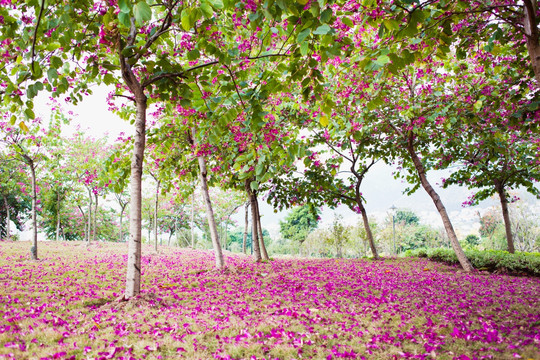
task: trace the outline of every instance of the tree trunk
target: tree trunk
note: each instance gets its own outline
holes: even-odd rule
[[[91,189],[87,187],[88,192],[89,196],[88,215],[87,222],[87,245],[89,245],[91,240],[92,234],[92,213],[93,213],[92,209],[93,201],[92,196]]]
[[[536,87],[540,86],[540,35],[537,26],[537,21],[536,17],[537,9],[537,0],[524,0],[524,12],[523,23],[525,31],[527,48],[529,53],[531,63],[535,76],[537,82]]]
[[[133,152],[131,162],[130,193],[129,234],[128,256],[126,282],[125,297],[129,299],[140,293],[141,275],[141,244],[142,236],[141,227],[142,191],[142,179],[145,141],[147,99],[141,90],[136,96],[136,108],[135,139]]]
[[[258,200],[255,193],[255,201],[257,213],[257,225],[259,241],[262,258],[263,260],[268,261],[270,260],[266,248],[263,235],[261,221],[260,222],[261,217],[258,204]]]
[[[439,196],[427,179],[426,172],[424,167],[420,159],[414,150],[413,141],[413,135],[409,134],[407,150],[410,155],[421,182],[421,185],[432,199],[440,215],[444,225],[444,227],[448,236],[453,249],[463,269],[467,272],[473,272],[474,268],[466,256],[458,241],[456,234],[446,210]]]
[[[158,252],[158,213],[159,199],[159,195],[160,181],[157,180],[156,191],[155,197],[154,218],[154,225],[153,223],[154,233],[155,251]]]
[[[60,233],[61,222],[60,217],[60,203],[61,199],[60,194],[60,192],[57,188],[57,216],[56,229],[55,240],[58,241],[59,241]]]
[[[243,238],[243,244],[242,246],[244,255],[245,254],[247,254],[247,246],[246,248],[248,230],[249,216],[248,207],[249,209],[249,203],[248,201],[245,205],[245,224]]]
[[[208,188],[207,181],[207,175],[206,162],[204,156],[198,156],[198,160],[200,171],[199,177],[201,184],[201,190],[203,197],[205,205],[210,234],[215,254],[216,267],[220,269],[224,267],[224,263],[221,245],[219,241],[216,223]],[[193,134],[193,140],[195,135]]]
[[[194,224],[194,217],[195,195],[195,191],[193,191],[192,195],[191,214],[191,246],[193,250],[194,248],[195,241]]]
[[[245,184],[248,195],[250,200],[252,219],[252,249],[255,262],[259,262],[262,260],[258,237],[257,214],[256,201],[256,197],[250,186],[251,179],[247,179]]]
[[[373,235],[370,226],[368,217],[364,205],[363,207],[363,203],[357,194],[357,198],[356,201],[359,207],[364,227],[370,248],[374,259],[378,259],[380,258],[377,251],[375,244]]]
[[[6,211],[6,239],[9,240],[10,240],[10,221],[11,223],[10,217],[10,213],[8,200],[6,195],[3,195],[3,198]]]
[[[123,204],[120,204],[121,208],[121,210],[119,222],[119,242],[123,242],[123,216],[127,203]]]
[[[33,246],[31,248],[31,256],[33,260],[38,260],[38,255],[37,232],[37,187],[36,180],[35,165],[31,158],[29,162],[31,174],[32,198],[32,242]]]
[[[339,258],[343,258],[342,251],[341,243],[341,239],[338,240],[336,237],[336,257]]]
[[[96,193],[94,193],[95,201],[94,207],[93,224],[93,228],[92,237],[94,243],[96,241],[97,233],[97,226],[98,208],[98,194]]]
[[[508,206],[508,201],[504,190],[504,186],[501,181],[495,179],[495,187],[500,199],[503,217],[505,228],[508,248],[508,252],[513,254],[515,251],[514,242],[511,225]]]

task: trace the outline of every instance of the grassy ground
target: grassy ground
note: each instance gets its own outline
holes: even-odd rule
[[[143,293],[129,302],[116,301],[124,289],[126,244],[96,244],[89,247],[80,243],[39,243],[40,261],[29,261],[29,243],[0,242],[0,358],[33,359],[37,358],[160,359],[178,358],[195,359],[337,359],[341,358],[392,359],[471,359],[475,358],[508,359],[540,359],[540,279],[482,274],[471,275],[460,273],[457,268],[419,259],[406,259],[378,261],[354,260],[276,260],[270,263],[253,264],[249,257],[227,254],[227,271],[214,271],[212,252],[161,248],[160,254],[154,254],[150,248],[143,248]]]

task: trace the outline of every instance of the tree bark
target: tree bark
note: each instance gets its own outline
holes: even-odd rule
[[[260,211],[258,203],[258,200],[255,192],[255,201],[257,213],[257,225],[259,241],[262,259],[266,261],[269,261],[270,259],[268,255],[264,241],[263,233],[262,231],[261,218]]]
[[[31,248],[31,256],[33,260],[38,260],[38,255],[37,232],[37,187],[36,178],[35,165],[32,159],[27,158],[31,173],[32,198],[32,242],[33,246]]]
[[[249,203],[248,201],[245,205],[245,224],[243,238],[243,244],[242,246],[244,255],[245,254],[247,254],[247,245],[246,247],[248,230],[249,217],[249,213],[248,209],[249,207]]]
[[[535,77],[537,82],[536,87],[540,86],[540,35],[537,26],[537,21],[536,17],[537,9],[537,0],[523,0],[524,8],[524,14],[523,21],[526,37],[526,43]]]
[[[374,259],[379,259],[380,257],[378,254],[375,244],[373,235],[370,226],[368,217],[364,205],[363,207],[363,202],[359,199],[357,194],[357,198],[356,200],[360,210],[363,223],[364,227],[370,248]]]
[[[61,202],[60,191],[61,190],[57,189],[57,218],[56,229],[55,240],[58,241],[59,241],[60,233],[61,222],[60,217],[60,206]]]
[[[446,210],[439,196],[427,179],[426,172],[424,167],[420,159],[414,150],[413,139],[413,134],[411,133],[408,137],[407,149],[409,154],[410,155],[421,182],[421,185],[432,199],[441,217],[445,229],[453,249],[463,269],[467,272],[473,272],[474,268],[466,256],[458,241],[456,234]]]
[[[195,241],[194,224],[194,215],[195,191],[193,191],[192,195],[191,214],[191,246],[193,250],[194,248]]]
[[[125,296],[128,299],[137,295],[140,293],[141,274],[141,246],[142,234],[141,229],[142,213],[142,182],[143,164],[145,143],[147,98],[141,91],[136,95],[136,106],[135,139],[133,152],[131,161],[130,194],[129,231],[128,259],[127,268]]]
[[[156,180],[157,184],[156,185],[155,204],[154,211],[154,225],[153,223],[154,233],[155,251],[158,252],[158,213],[159,199],[159,195],[160,181]]]
[[[123,240],[123,216],[127,203],[122,204],[120,202],[121,210],[119,222],[119,242],[122,242]]]
[[[250,186],[251,179],[247,179],[245,184],[248,195],[250,200],[252,219],[252,245],[254,260],[257,262],[261,262],[262,258],[261,257],[261,253],[259,245],[258,235],[257,218],[256,197],[253,191]]]
[[[8,200],[6,195],[4,193],[3,198],[6,211],[6,239],[9,240],[10,240],[10,221],[11,223],[10,217],[10,213]]]
[[[97,226],[98,208],[98,194],[96,193],[94,193],[95,201],[94,207],[93,224],[93,228],[92,237],[94,243],[96,241],[97,233]]]
[[[220,269],[224,267],[224,263],[222,250],[218,235],[217,227],[208,188],[207,181],[207,174],[206,161],[203,156],[198,156],[199,169],[200,169],[199,177],[201,184],[201,189],[205,205],[210,234],[215,254],[216,268]],[[194,140],[194,133],[193,138]]]
[[[508,248],[508,252],[513,254],[515,251],[514,242],[511,225],[508,206],[508,201],[504,190],[504,186],[502,182],[498,180],[494,180],[495,187],[500,199],[503,217],[505,228]]]
[[[92,234],[92,213],[93,213],[92,209],[93,201],[92,196],[91,189],[87,187],[87,189],[89,197],[88,214],[87,223],[87,235],[86,239],[87,241],[87,245],[89,245],[91,240]]]

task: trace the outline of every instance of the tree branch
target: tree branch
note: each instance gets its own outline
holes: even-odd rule
[[[31,57],[32,55],[31,65],[32,73],[34,72],[34,68],[35,48],[37,40],[37,33],[39,28],[43,13],[43,11],[45,4],[45,0],[42,0],[41,3],[40,9],[37,20],[36,25],[34,30],[34,34],[32,42],[32,46]]]

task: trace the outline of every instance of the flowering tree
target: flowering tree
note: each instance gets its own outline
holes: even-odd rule
[[[15,159],[3,153],[0,153],[0,237],[2,239],[11,239],[11,223],[15,224],[15,227],[19,230],[23,230],[23,225],[26,220],[31,209],[31,204],[30,199],[23,190],[27,181],[27,177],[21,163]]]
[[[45,146],[43,146],[47,136],[57,136],[58,128],[53,128],[49,132],[44,129],[40,128],[41,120],[37,119],[33,123],[30,130],[26,132],[17,127],[10,125],[9,122],[0,122],[0,128],[2,137],[0,140],[5,145],[12,156],[25,165],[30,174],[31,185],[30,186],[30,195],[32,206],[31,214],[32,228],[32,239],[31,256],[33,260],[38,260],[37,227],[38,186],[36,172],[39,165],[46,160]]]

